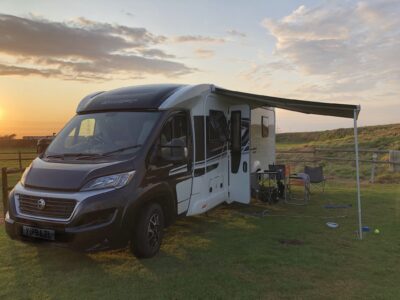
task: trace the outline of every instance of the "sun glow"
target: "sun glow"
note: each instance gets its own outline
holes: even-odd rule
[[[0,106],[0,121],[4,119],[3,118],[4,112],[2,108]]]

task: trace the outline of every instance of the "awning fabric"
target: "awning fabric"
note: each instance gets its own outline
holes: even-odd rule
[[[356,111],[357,119],[360,110],[360,106],[354,105],[330,103],[318,102],[283,98],[261,95],[247,93],[229,90],[217,87],[212,91],[216,94],[222,95],[239,99],[245,99],[252,104],[258,106],[263,106],[274,107],[308,114],[312,114],[332,116],[348,118],[354,118],[354,111]]]

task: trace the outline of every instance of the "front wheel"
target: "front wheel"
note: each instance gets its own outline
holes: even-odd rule
[[[132,233],[131,243],[130,244],[131,250],[136,257],[141,258],[149,258],[154,256],[159,251],[161,244],[163,235],[164,221],[164,216],[163,211],[160,205],[156,203],[151,204],[146,206],[139,212],[137,221]]]

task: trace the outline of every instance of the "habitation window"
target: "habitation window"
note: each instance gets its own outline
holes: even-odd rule
[[[228,127],[226,118],[224,112],[215,110],[210,110],[209,115],[207,118],[207,150],[208,156],[212,156],[217,154],[222,151],[228,139]]]
[[[261,131],[262,137],[268,137],[269,135],[269,121],[268,117],[264,116],[262,116],[261,119]]]

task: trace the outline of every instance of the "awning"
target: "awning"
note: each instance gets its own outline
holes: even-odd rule
[[[309,101],[290,99],[275,97],[253,94],[229,90],[217,87],[214,87],[213,91],[214,93],[236,99],[241,101],[245,100],[250,106],[263,106],[274,107],[287,110],[309,114],[325,115],[330,116],[349,118],[354,119],[354,138],[356,162],[357,201],[358,214],[359,236],[361,240],[363,236],[362,227],[361,194],[360,187],[358,139],[357,121],[360,110],[360,106],[356,105],[329,103]]]
[[[356,115],[357,119],[360,110],[360,106],[356,105],[329,103],[299,100],[260,95],[247,93],[229,90],[217,87],[212,91],[217,94],[240,99],[245,99],[252,103],[253,105],[262,106],[274,107],[308,114],[312,114],[332,116],[348,118],[354,118],[356,110]]]

